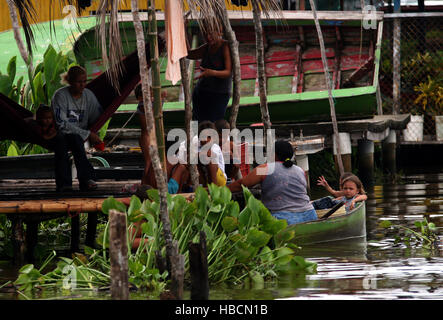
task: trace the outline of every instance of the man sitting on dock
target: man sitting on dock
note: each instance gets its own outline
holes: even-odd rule
[[[94,170],[86,156],[84,143],[88,138],[93,146],[98,145],[103,143],[99,137],[95,132],[88,130],[88,127],[97,120],[103,110],[97,99],[92,91],[86,88],[87,77],[86,70],[79,66],[72,66],[63,77],[63,81],[69,85],[57,90],[52,99],[52,104],[58,129],[62,134],[60,139],[58,139],[54,150],[56,163],[56,190],[59,192],[72,191],[72,178],[71,169],[69,161],[68,151],[71,150],[77,170],[80,191],[88,191],[96,189],[97,185],[94,180]]]

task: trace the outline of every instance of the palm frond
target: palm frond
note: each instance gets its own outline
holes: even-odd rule
[[[121,39],[119,24],[119,14],[118,10],[120,6],[121,0],[100,0],[97,12],[97,23],[96,27],[98,40],[101,46],[102,58],[103,64],[108,71],[108,76],[110,77],[111,83],[117,91],[119,90],[118,77],[123,73],[121,61],[123,57],[123,47]]]
[[[32,47],[35,43],[34,37],[31,25],[36,22],[36,11],[33,4],[32,0],[6,0],[13,3],[16,8],[18,12],[25,36],[27,47],[28,52],[31,57],[32,55]]]

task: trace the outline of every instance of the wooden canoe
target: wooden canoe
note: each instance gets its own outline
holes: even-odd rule
[[[345,211],[344,207],[337,211],[331,216],[325,220],[319,220],[292,225],[288,226],[287,230],[295,231],[295,236],[292,241],[297,245],[307,245],[328,242],[350,239],[362,238],[366,237],[366,215],[365,202],[359,202],[355,208],[348,213]],[[317,211],[319,218],[329,210],[319,210]]]
[[[265,67],[267,82],[267,94],[270,116],[273,124],[320,121],[330,121],[330,111],[318,39],[311,12],[284,11],[284,21],[274,17],[262,17],[265,42]],[[333,83],[333,93],[337,118],[342,120],[370,117],[375,113],[377,107],[376,92],[378,81],[382,27],[382,14],[376,14],[376,29],[363,28],[362,22],[364,18],[359,12],[323,12],[319,17],[325,43],[327,60]],[[252,12],[229,12],[232,27],[239,42],[239,47],[241,70],[241,96],[237,122],[239,126],[247,126],[261,121],[260,104],[257,87],[257,72],[255,52],[255,37]],[[184,127],[184,108],[183,95],[180,81],[175,85],[165,79],[166,61],[165,53],[161,53],[160,58],[161,84],[167,95],[163,108],[164,128]],[[77,40],[74,46],[74,52],[78,62],[87,68],[89,80],[95,77],[104,70],[101,60],[100,47],[96,41],[95,27],[85,31]],[[110,127],[121,127],[135,110],[137,102],[131,94],[113,116]],[[135,38],[132,20],[120,22],[121,33],[124,34],[124,53],[128,54],[135,49]],[[196,22],[192,20],[189,24],[193,47],[200,46],[203,42]],[[200,73],[199,61],[190,63],[191,80]],[[164,29],[164,19],[161,14],[157,16],[159,33]],[[127,124],[127,128],[135,128],[139,126],[137,117]],[[229,119],[231,102],[229,103],[225,118]]]

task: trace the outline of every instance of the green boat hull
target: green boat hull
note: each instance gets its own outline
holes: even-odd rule
[[[329,219],[302,223],[290,226],[286,230],[295,231],[295,236],[292,241],[297,245],[306,245],[350,239],[362,238],[366,237],[366,215],[365,202],[360,202],[352,211],[344,215],[327,218]]]
[[[317,91],[292,94],[268,95],[268,105],[270,116],[273,124],[293,122],[305,122],[330,121],[330,108],[327,91]],[[361,88],[339,89],[333,91],[336,104],[336,114],[339,119],[351,119],[369,117],[373,115],[375,104],[376,106],[375,88],[370,86]],[[240,106],[236,123],[240,126],[245,126],[262,121],[260,107],[260,97],[245,97],[240,99]],[[184,127],[184,107],[182,102],[171,102],[164,104],[164,113],[163,115],[165,127]],[[228,121],[231,113],[230,104],[229,102],[225,117]]]

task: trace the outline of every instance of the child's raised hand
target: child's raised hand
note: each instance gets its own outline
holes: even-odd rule
[[[317,181],[317,185],[320,185],[326,188],[327,187],[329,187],[329,185],[325,178],[323,177],[325,176],[320,176],[322,177],[319,177]]]

